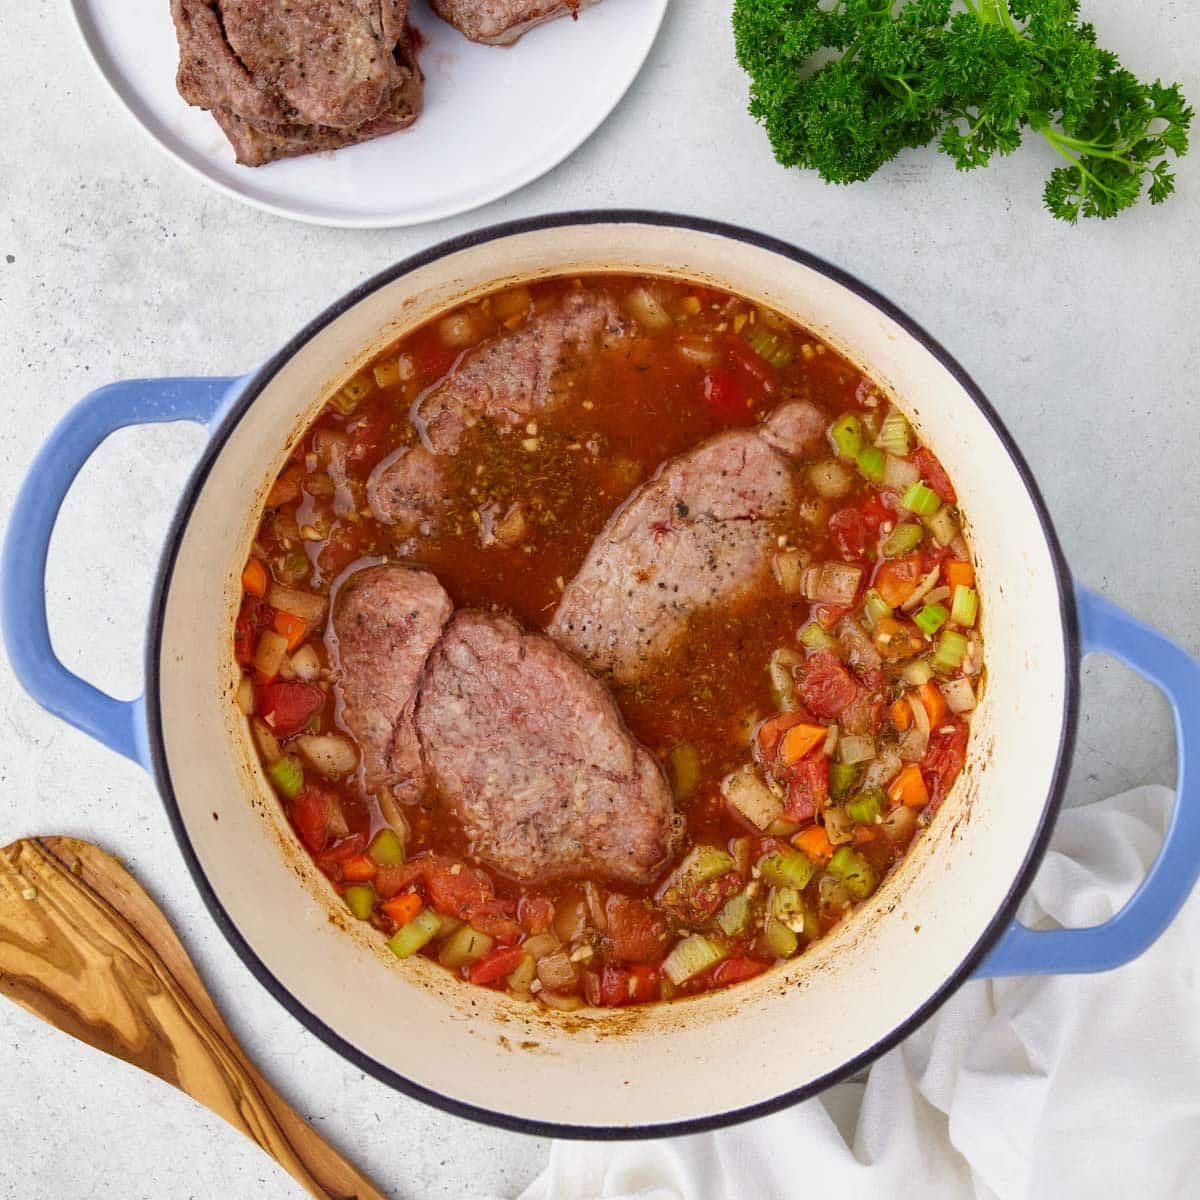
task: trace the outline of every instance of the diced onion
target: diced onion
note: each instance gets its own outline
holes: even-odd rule
[[[561,989],[573,986],[577,980],[577,973],[566,952],[561,949],[537,959],[537,976],[546,988]]]
[[[350,773],[357,766],[358,756],[353,744],[346,739],[335,735],[305,735],[296,740],[298,749],[317,771],[327,778],[336,778]]]
[[[912,612],[921,605],[927,594],[933,590],[937,584],[941,574],[941,565],[935,567],[924,576],[913,592],[901,605],[902,610],[906,612]]]
[[[474,320],[468,312],[460,311],[443,318],[438,324],[438,334],[443,344],[448,347],[462,347],[472,344],[477,338],[477,332]]]
[[[626,297],[626,307],[638,323],[648,330],[664,330],[671,327],[673,323],[667,311],[649,291],[642,287],[634,287]]]
[[[720,363],[722,355],[713,345],[709,337],[701,335],[680,338],[676,343],[676,349],[678,354],[687,361],[697,365],[706,366],[714,366]]]
[[[942,684],[940,689],[951,711],[958,714],[970,711],[975,707],[975,696],[973,688],[969,680],[965,678],[958,678]]]
[[[900,804],[891,809],[883,818],[881,826],[886,836],[893,842],[908,842],[916,831],[917,821],[917,814],[915,809],[907,805]]]
[[[875,757],[875,747],[871,738],[860,735],[845,735],[840,738],[839,744],[839,759],[848,766],[868,761]]]
[[[930,724],[928,713],[922,700],[916,694],[909,692],[905,697],[910,707],[913,717],[913,726],[927,739],[930,732]]]
[[[585,898],[592,923],[596,929],[604,932],[607,928],[607,919],[602,896],[596,884],[590,880],[585,880],[584,885]]]
[[[276,631],[268,629],[260,633],[251,665],[266,679],[272,679],[277,675],[287,650],[287,639]]]
[[[933,675],[933,669],[926,659],[917,659],[905,664],[901,669],[901,674],[906,681],[914,686],[919,686],[929,681]]]
[[[778,584],[785,593],[796,594],[802,590],[805,570],[809,556],[807,552],[798,549],[777,552],[772,558],[772,572]]]
[[[534,959],[537,960],[552,953],[560,947],[560,942],[553,934],[547,932],[526,938],[521,947]],[[580,932],[582,932],[582,923],[580,923]]]
[[[870,762],[864,773],[862,784],[864,788],[882,786],[893,778],[899,771],[903,763],[899,752],[894,745],[888,745],[881,748],[875,759]]]
[[[321,672],[321,666],[320,659],[314,646],[310,643],[305,643],[291,656],[291,664],[296,676],[302,680],[310,682],[318,678]]]
[[[914,464],[905,459],[888,454],[885,460],[883,483],[885,487],[899,491],[907,488],[920,480],[919,472]]]
[[[809,471],[809,478],[819,495],[828,499],[840,498],[850,490],[854,482],[854,478],[851,472],[839,462],[835,460],[824,460],[814,464]]]
[[[545,990],[540,990],[537,995],[538,1001],[548,1007],[561,1011],[574,1011],[582,1008],[584,1003],[582,998],[576,994],[563,994]]]
[[[236,693],[236,700],[239,710],[246,716],[252,715],[254,711],[254,688],[253,681],[249,675],[243,675],[239,683]]]
[[[265,762],[270,765],[278,761],[283,755],[278,741],[274,734],[264,722],[256,718],[251,721],[251,730],[260,755]]]
[[[271,607],[283,611],[308,622],[316,622],[324,614],[327,602],[325,597],[312,593],[286,587],[273,583],[268,592],[267,601]]]
[[[821,564],[805,576],[805,589],[808,599],[821,603],[847,607],[853,603],[863,576],[862,568],[838,562],[827,562]]]

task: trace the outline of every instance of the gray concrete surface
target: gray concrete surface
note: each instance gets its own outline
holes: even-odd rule
[[[34,0],[0,10],[0,105],[12,115],[0,133],[0,511],[6,516],[30,456],[70,405],[94,386],[123,377],[241,371],[262,358],[330,300],[395,259],[460,231],[525,214],[601,205],[659,207],[735,221],[784,237],[836,262],[890,295],[949,346],[990,395],[1033,465],[1078,576],[1200,653],[1200,485],[1197,480],[1200,152],[1180,168],[1180,195],[1158,211],[1144,206],[1114,222],[1069,229],[1040,212],[1039,192],[1052,152],[1034,144],[984,172],[964,177],[933,151],[912,152],[868,184],[840,190],[774,165],[764,138],[744,113],[745,83],[733,60],[726,0],[675,0],[647,68],[619,109],[586,146],[540,182],[479,212],[424,228],[373,233],[313,229],[263,215],[210,192],[159,153],[119,109],[86,60],[59,2]],[[514,1196],[540,1169],[547,1143],[447,1119],[366,1079],[297,1026],[245,971],[198,902],[152,786],[140,772],[37,709],[0,666],[0,842],[40,831],[86,836],[119,853],[168,910],[244,1045],[303,1113],[398,1197]],[[280,1197],[297,1195],[292,1184],[237,1135],[159,1082],[78,1045],[6,1003],[0,1004],[0,1197]],[[146,599],[161,537],[201,439],[192,427],[166,427],[115,436],[87,467],[64,508],[47,582],[55,641],[68,664],[120,695],[137,693]],[[1174,775],[1174,754],[1165,704],[1121,667],[1089,664],[1080,742],[1071,781],[1072,803]],[[1088,14],[1136,72],[1182,80],[1192,101],[1200,100],[1200,8],[1179,0],[1084,0]]]

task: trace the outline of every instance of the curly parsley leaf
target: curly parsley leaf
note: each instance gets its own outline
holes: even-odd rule
[[[1094,28],[1079,21],[1078,0],[963,0],[966,9],[955,10],[952,0],[821,0],[735,0],[733,21],[738,60],[751,77],[750,113],[763,124],[780,163],[816,170],[829,183],[863,181],[905,149],[936,142],[961,170],[973,170],[1017,149],[1027,129],[1041,135],[1064,160],[1046,181],[1043,198],[1051,214],[1073,223],[1080,217],[1112,217],[1147,193],[1152,204],[1161,203],[1175,188],[1170,158],[1186,154],[1192,113],[1177,84],[1145,84],[1121,67],[1115,55],[1097,46]]]

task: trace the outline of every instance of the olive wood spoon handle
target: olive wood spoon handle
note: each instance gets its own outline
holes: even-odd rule
[[[24,838],[0,850],[0,993],[72,1036],[157,1076],[194,1098],[254,1141],[315,1198],[385,1200],[385,1194],[318,1135],[271,1086],[246,1055],[220,1015],[175,932],[157,905],[117,860],[88,842],[62,837]]]

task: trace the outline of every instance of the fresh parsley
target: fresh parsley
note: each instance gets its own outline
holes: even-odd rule
[[[1169,156],[1185,154],[1192,113],[1177,84],[1142,83],[1097,43],[1093,26],[1079,21],[1078,0],[963,0],[964,8],[945,0],[736,0],[733,18],[738,59],[751,78],[751,112],[765,127],[780,163],[814,169],[828,182],[847,183],[866,179],[903,150],[936,141],[960,170],[974,169],[1018,148],[1026,128],[1042,135],[1064,161],[1051,172],[1044,189],[1044,204],[1055,217],[1074,223],[1080,217],[1111,217],[1134,204],[1145,189],[1153,205],[1163,202],[1175,187]]]

